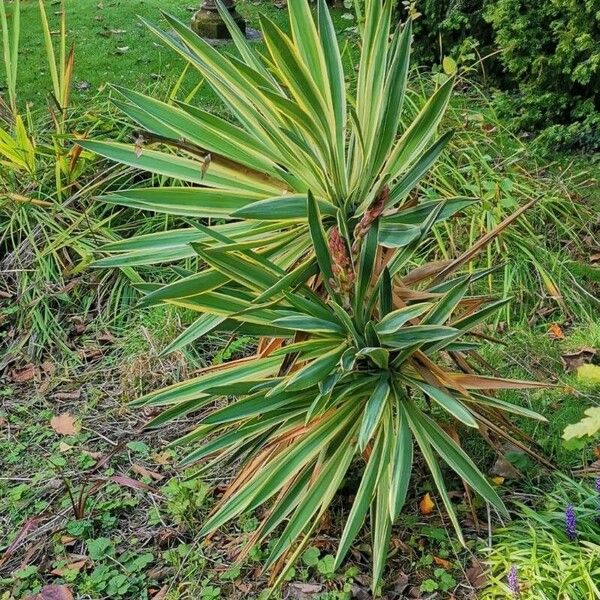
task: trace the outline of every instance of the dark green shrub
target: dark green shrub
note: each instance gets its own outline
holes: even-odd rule
[[[530,0],[495,0],[486,12],[486,17],[494,28],[496,44],[503,49],[502,58],[505,69],[511,76],[519,93],[519,104],[511,103],[516,110],[517,126],[522,129],[546,129],[542,138],[551,144],[566,145],[576,144],[591,150],[600,147],[600,141],[598,108],[600,104],[600,6],[596,0],[557,0],[541,2]]]
[[[542,131],[539,142],[546,146],[564,147],[577,146],[587,150],[600,148],[600,117],[598,111],[600,104],[600,6],[597,0],[424,0],[414,5],[421,14],[416,35],[419,59],[429,64],[440,62],[440,56],[449,55],[468,63],[474,63],[479,56],[493,55],[485,64],[485,73],[502,91],[497,97],[497,106],[517,130]],[[499,48],[502,52],[494,55]]]
[[[420,13],[420,17],[415,22],[414,48],[419,60],[431,64],[440,63],[444,55],[452,56],[456,59],[461,59],[472,62],[477,59],[477,54],[484,54],[494,47],[494,33],[491,26],[484,18],[485,10],[493,0],[421,0],[414,3],[414,9]],[[405,3],[399,3],[399,10],[405,11],[406,7]]]

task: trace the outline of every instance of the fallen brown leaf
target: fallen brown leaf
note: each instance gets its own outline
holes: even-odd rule
[[[581,366],[591,362],[594,357],[597,353],[596,349],[589,347],[581,347],[579,350],[567,353],[561,355],[561,359],[566,371],[570,372],[575,371]]]
[[[68,587],[64,585],[48,585],[43,587],[41,591],[34,596],[28,596],[23,600],[74,600],[74,596]]]
[[[152,597],[152,600],[163,600],[165,599],[169,589],[169,586],[165,585],[159,589]]]
[[[156,481],[161,481],[165,477],[159,473],[150,470],[141,465],[137,464],[132,464],[132,471],[137,474],[144,477],[148,477]]]
[[[499,456],[496,462],[489,473],[493,476],[502,478],[503,480],[508,479],[517,479],[522,477],[522,473],[503,456]]]
[[[59,400],[77,400],[81,398],[81,389],[73,392],[58,392],[52,395],[52,399]]]
[[[470,566],[466,569],[466,576],[469,583],[474,589],[482,589],[486,585],[488,577],[484,566],[481,562],[476,559],[473,559]]]
[[[165,465],[169,463],[171,461],[172,457],[171,453],[167,451],[159,453],[158,453],[153,456],[153,461],[157,464],[161,465]]]
[[[85,560],[80,560],[66,565],[66,566],[52,570],[51,574],[61,577],[68,573],[70,571],[74,571],[78,572],[83,569],[87,562],[87,560],[83,559]]]
[[[60,415],[52,417],[50,424],[53,430],[60,435],[74,435],[79,431],[80,427],[76,422],[75,417],[69,413],[64,413]]]
[[[314,597],[317,594],[323,590],[323,586],[321,585],[297,582],[292,582],[287,587],[287,597],[296,600],[307,600]]]
[[[33,364],[29,364],[21,369],[11,371],[10,379],[15,383],[24,383],[30,381],[35,378],[36,370]]]

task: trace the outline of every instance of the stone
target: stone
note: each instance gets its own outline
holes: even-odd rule
[[[200,8],[194,15],[192,19],[192,28],[200,37],[218,40],[231,39],[226,25],[219,14],[215,0],[205,0]],[[223,4],[228,10],[237,24],[244,33],[246,32],[246,25],[244,19],[237,13],[234,0],[224,0]]]

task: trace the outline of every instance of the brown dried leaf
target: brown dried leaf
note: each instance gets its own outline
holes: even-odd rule
[[[484,566],[481,562],[476,559],[473,559],[470,566],[466,571],[466,576],[469,583],[474,589],[482,589],[486,585],[488,577]]]
[[[160,493],[158,491],[146,484],[129,477],[121,475],[115,475],[109,478],[109,479],[122,486],[127,487],[138,490],[148,491],[156,494]]]
[[[166,597],[169,590],[169,585],[165,585],[159,589],[152,597],[152,600],[164,600]]]
[[[288,598],[298,600],[307,600],[313,597],[324,589],[322,585],[297,582],[293,582],[287,586]]]
[[[12,371],[10,376],[11,380],[15,383],[24,383],[30,381],[35,378],[36,370],[33,364],[29,364],[21,369]]]
[[[505,479],[518,479],[522,477],[521,472],[509,461],[503,456],[499,456],[496,462],[492,468],[490,472],[491,475]]]
[[[50,423],[53,430],[60,435],[75,435],[80,429],[80,425],[76,423],[75,417],[69,413],[64,413],[62,414],[51,418]]]
[[[78,572],[83,569],[87,562],[87,560],[83,559],[85,560],[80,560],[66,565],[66,566],[52,570],[51,574],[61,577],[68,573],[70,571],[74,571]]]
[[[74,596],[68,587],[63,585],[48,585],[43,587],[41,591],[34,596],[28,596],[23,600],[74,600]]]
[[[56,400],[63,400],[67,401],[72,400],[77,400],[81,398],[81,389],[73,392],[58,392],[52,395],[52,398]]]
[[[161,481],[165,477],[159,473],[150,470],[141,465],[137,464],[132,464],[132,471],[137,474],[143,477],[148,477],[156,481]]]
[[[561,355],[561,359],[566,370],[566,371],[571,372],[575,371],[581,366],[591,362],[594,357],[597,353],[597,350],[591,347],[583,347],[576,351],[567,353]]]

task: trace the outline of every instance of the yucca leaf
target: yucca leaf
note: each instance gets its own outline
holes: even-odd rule
[[[191,187],[171,187],[169,188],[156,188],[123,190],[100,198],[105,202],[160,213],[201,218],[229,218],[232,213],[256,200],[257,194],[233,190]]]
[[[457,330],[451,327],[432,325],[419,325],[417,326],[408,326],[400,328],[396,332],[389,334],[380,334],[383,342],[388,346],[399,349],[408,347],[418,343],[423,343],[450,338],[456,335]]]
[[[444,296],[434,305],[432,309],[422,320],[422,324],[439,324],[446,323],[457,306],[464,297],[471,283],[470,277],[464,277],[457,280],[448,290]]]
[[[314,520],[318,520],[332,500],[350,465],[354,454],[354,448],[349,435],[339,445],[333,455],[323,466],[318,475],[314,480],[289,520],[287,525],[282,534],[271,550],[265,564],[265,569],[269,568],[295,540],[299,536],[310,527]],[[354,427],[350,430],[354,434]]]
[[[373,435],[375,430],[379,424],[390,393],[390,386],[387,376],[382,376],[377,384],[365,406],[358,439],[358,445],[361,452],[363,451]]]
[[[473,405],[473,409],[476,409],[477,405],[481,405],[488,406],[525,417],[544,422],[548,420],[542,415],[534,411],[521,406],[517,405],[492,397],[476,393],[472,393],[472,398],[465,398],[466,402]]]
[[[265,199],[247,204],[233,212],[231,216],[235,218],[265,221],[300,221],[306,223],[308,212],[306,195],[291,195]],[[337,210],[334,205],[326,201],[320,200],[318,204],[321,213],[330,216],[336,216]]]
[[[310,316],[297,314],[299,315],[290,315],[276,319],[273,323],[275,326],[292,330],[297,330],[315,333],[343,334],[343,329],[336,323]]]
[[[236,365],[226,366],[222,370],[208,373],[186,381],[174,384],[165,388],[146,395],[134,401],[134,406],[164,406],[175,403],[180,403],[200,397],[206,390],[217,385],[223,385],[237,381],[261,379],[265,376],[270,376],[276,373],[281,363],[281,357],[267,357]]]
[[[406,417],[423,456],[428,466],[434,480],[436,487],[445,507],[460,542],[464,545],[464,539],[457,516],[445,486],[442,474],[438,463],[433,452],[429,438],[418,419],[420,411],[416,405],[409,399],[405,399],[400,405],[404,415]]]
[[[392,179],[402,174],[412,164],[429,142],[435,133],[447,107],[454,81],[450,79],[443,84],[439,88],[429,100],[407,130],[396,144],[388,160],[385,172],[389,173]]]
[[[349,514],[341,536],[338,545],[334,568],[335,570],[339,569],[353,541],[356,537],[364,521],[367,512],[373,498],[378,479],[386,465],[382,458],[384,455],[383,449],[384,435],[378,435],[374,443],[373,448],[364,471]]]
[[[346,349],[346,344],[342,344],[337,348],[321,356],[296,372],[287,382],[284,389],[287,391],[297,391],[309,388],[320,382],[324,377],[330,373],[337,364],[343,353]]]
[[[439,454],[447,464],[479,494],[507,518],[509,513],[495,490],[466,454],[450,436],[425,415],[418,416],[423,429],[427,434],[429,440]]]
[[[400,330],[405,324],[421,316],[431,308],[433,304],[424,302],[398,309],[384,316],[376,326],[377,333],[383,336],[393,334]]]
[[[166,347],[161,351],[160,356],[165,356],[171,353],[179,350],[199,339],[208,333],[221,323],[225,318],[207,314],[203,314],[189,326],[174,340]]]
[[[478,424],[470,411],[457,399],[449,393],[440,388],[418,380],[412,380],[414,384],[443,408],[454,417],[466,425],[473,428],[478,428]]]
[[[356,286],[354,310],[356,315],[360,315],[359,325],[366,323],[365,307],[363,303],[367,290],[373,274],[375,260],[377,255],[379,231],[379,224],[377,218],[372,224],[362,243],[359,260],[356,279]]]
[[[331,258],[325,232],[322,225],[320,211],[317,203],[312,193],[309,190],[307,198],[307,211],[310,233],[316,258],[324,280],[324,284],[333,297],[338,297],[331,288],[330,280],[333,281],[333,272],[331,262]]]
[[[404,505],[409,485],[413,462],[413,443],[411,431],[405,414],[397,404],[402,401],[394,385],[392,390],[396,403],[395,420],[393,436],[393,443],[394,445],[391,456],[390,469],[390,478],[391,482],[390,489],[389,511],[392,522],[396,520]]]

